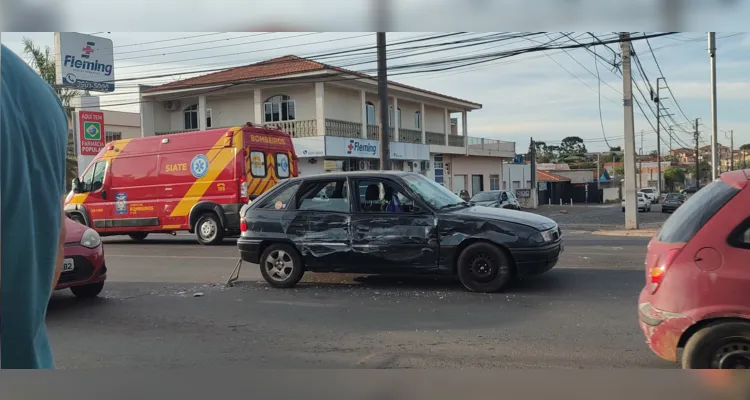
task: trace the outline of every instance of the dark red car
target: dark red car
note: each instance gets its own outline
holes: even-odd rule
[[[74,295],[81,298],[91,298],[99,295],[103,289],[107,271],[105,263],[103,248],[101,238],[96,231],[70,219],[65,217],[67,234],[65,239],[64,258],[61,275],[55,290],[70,288]]]
[[[681,364],[685,369],[746,369],[750,367],[750,170],[725,172],[720,178],[698,191],[675,211],[648,245],[646,264],[646,284],[640,295],[638,309],[640,325],[652,350],[663,359],[678,361],[678,350],[682,349]]]

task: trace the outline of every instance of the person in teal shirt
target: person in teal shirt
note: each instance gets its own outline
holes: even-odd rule
[[[20,58],[5,46],[0,46],[0,192],[0,366],[4,369],[53,369],[54,365],[45,322],[48,302],[61,267],[64,235],[64,216],[62,202],[65,191],[65,177],[68,123],[65,111],[53,89]]]

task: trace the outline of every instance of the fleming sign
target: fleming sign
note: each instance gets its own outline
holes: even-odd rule
[[[84,111],[79,111],[79,120],[80,154],[94,156],[98,154],[105,145],[104,122],[104,116],[103,112]]]
[[[72,32],[56,32],[55,37],[55,48],[57,84],[88,91],[111,92],[115,90],[115,85],[113,49],[113,45],[110,39]]]

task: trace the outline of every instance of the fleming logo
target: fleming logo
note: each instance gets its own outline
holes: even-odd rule
[[[91,46],[95,46],[95,42],[87,42],[87,46],[83,48],[82,49],[82,53],[81,57],[84,58],[88,59],[93,52],[94,52],[94,48]]]
[[[377,153],[377,146],[372,144],[364,144],[354,140],[350,140],[346,147],[347,151],[347,154],[352,154],[353,152],[374,155]]]

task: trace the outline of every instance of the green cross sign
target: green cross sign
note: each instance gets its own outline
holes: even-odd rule
[[[84,138],[87,140],[101,140],[102,136],[101,135],[101,126],[99,122],[84,122]]]

